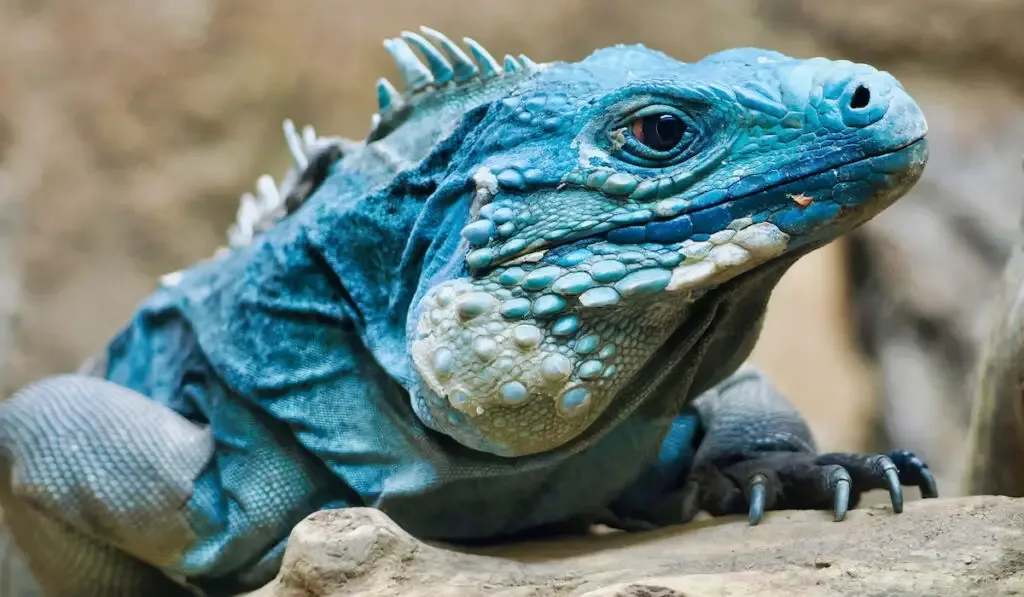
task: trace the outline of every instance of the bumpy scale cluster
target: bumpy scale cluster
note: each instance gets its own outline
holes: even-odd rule
[[[559,445],[587,428],[687,312],[686,305],[717,282],[783,253],[789,238],[772,223],[742,218],[704,240],[689,239],[673,244],[646,243],[630,246],[599,240],[568,251],[546,250],[529,253],[501,265],[479,278],[462,278],[438,285],[423,301],[412,351],[414,364],[432,394],[426,403],[442,425],[471,425],[490,441],[515,453],[531,453]],[[500,212],[494,212],[483,221],[502,226]]]

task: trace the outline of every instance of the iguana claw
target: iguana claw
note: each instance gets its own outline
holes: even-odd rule
[[[833,506],[834,520],[838,522],[844,519],[849,507],[852,480],[849,473],[843,467],[835,466],[827,475],[827,484],[833,495]],[[755,473],[751,478],[750,483],[748,521],[751,526],[756,526],[762,520],[765,509],[765,487],[769,481],[763,473]]]
[[[715,516],[738,514],[745,511],[751,526],[759,524],[767,510],[800,509],[831,509],[836,522],[844,520],[849,509],[856,506],[864,492],[879,489],[888,490],[894,513],[902,512],[904,503],[902,485],[917,485],[923,498],[935,498],[938,494],[935,482],[926,464],[910,451],[895,451],[885,455],[866,455],[850,453],[832,453],[820,454],[782,451],[758,454],[751,458],[723,466],[705,465],[697,467],[688,479],[685,503],[690,503],[692,509],[703,510]]]
[[[852,481],[848,472],[843,469],[837,469],[833,474],[831,480],[834,487],[834,502],[833,507],[834,517],[834,521],[838,522],[844,520],[849,504]]]
[[[926,463],[913,452],[905,450],[894,450],[887,454],[898,470],[901,485],[914,485],[918,487],[923,498],[938,498],[938,491],[936,482]]]
[[[757,525],[762,519],[765,507],[765,486],[767,483],[767,477],[761,473],[756,473],[751,477],[749,493],[750,497],[749,500],[750,504],[748,516],[748,519],[751,526]]]
[[[894,512],[902,513],[904,504],[902,486],[919,486],[922,498],[928,499],[939,497],[935,480],[926,463],[912,452],[904,450],[896,450],[883,455],[866,456],[857,454],[841,453],[821,454],[817,459],[817,464],[829,464],[841,467],[850,473],[857,498],[861,492],[876,489],[887,489]]]

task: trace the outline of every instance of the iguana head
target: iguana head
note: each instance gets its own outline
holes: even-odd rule
[[[407,84],[402,94],[384,80],[379,85],[381,112],[363,149],[345,159],[349,169],[436,172],[427,204],[447,206],[426,254],[419,288],[408,312],[408,350],[417,378],[412,389],[414,410],[425,424],[474,449],[505,456],[532,455],[563,446],[587,430],[600,417],[613,418],[634,408],[641,397],[620,395],[637,372],[687,318],[687,313],[701,297],[784,256],[793,258],[826,243],[877,214],[917,182],[927,158],[925,116],[895,78],[870,66],[820,58],[797,60],[772,51],[751,48],[722,51],[690,64],[640,46],[617,46],[598,51],[581,62],[543,64],[507,57],[503,69],[476,43],[466,40],[473,59],[441,34],[425,29],[441,51],[414,33],[386,42]],[[391,186],[420,184],[421,178],[395,176]]]
[[[471,103],[485,110],[465,136],[443,184],[469,201],[456,255],[442,257],[459,265],[430,281],[411,313],[410,353],[422,382],[415,408],[429,424],[472,448],[503,455],[524,455],[552,449],[571,440],[615,404],[617,393],[685,316],[687,305],[718,286],[780,256],[819,247],[877,214],[916,182],[926,162],[926,118],[896,79],[867,65],[822,59],[796,60],[772,51],[751,48],[723,51],[689,64],[640,46],[619,46],[600,50],[579,63],[527,64],[520,78]]]

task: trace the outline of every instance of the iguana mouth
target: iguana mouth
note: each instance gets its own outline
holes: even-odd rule
[[[723,200],[715,205],[719,205],[729,201],[737,201],[766,193],[797,182],[803,181],[830,171],[844,169],[879,158],[896,155],[925,140],[925,136],[923,135],[911,141],[892,149],[868,154],[862,157],[835,165],[818,169],[782,180],[766,186],[759,190]],[[905,164],[899,171],[906,170]],[[891,174],[898,174],[898,172],[887,172]]]
[[[727,195],[718,201],[693,209],[694,201],[689,202],[676,213],[654,217],[642,224],[623,224],[603,229],[600,233],[569,236],[494,262],[488,267],[475,270],[476,275],[485,276],[501,267],[539,262],[551,251],[565,247],[582,246],[602,240],[622,246],[638,245],[648,243],[670,246],[692,240],[703,243],[716,233],[736,227],[736,222],[758,223],[771,214],[765,208],[765,195],[778,192],[781,196],[770,206],[783,209],[791,202],[801,211],[820,199],[808,191],[794,188],[790,191],[786,188],[832,172],[837,173],[832,181],[823,181],[820,188],[828,194],[824,201],[833,203],[839,207],[834,217],[839,217],[852,207],[832,198],[832,186],[844,181],[838,180],[840,173],[862,164],[912,152],[915,147],[926,142],[925,135],[921,136],[896,148],[874,153],[838,164],[793,176],[756,190],[732,197]],[[891,168],[878,169],[888,176],[895,176],[914,168],[914,160],[901,160]],[[701,220],[718,221],[709,232],[699,231]],[[761,218],[755,217],[758,212],[765,215]],[[723,206],[731,206],[730,210],[723,210]]]

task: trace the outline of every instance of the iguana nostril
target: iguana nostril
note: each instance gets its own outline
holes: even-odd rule
[[[859,85],[855,90],[850,101],[850,109],[861,109],[867,107],[871,99],[871,92],[865,85]]]
[[[855,128],[863,128],[874,124],[885,117],[894,98],[899,101],[901,91],[893,78],[885,73],[875,72],[873,73],[858,73],[849,78],[838,77],[834,86],[837,105],[843,124]]]

